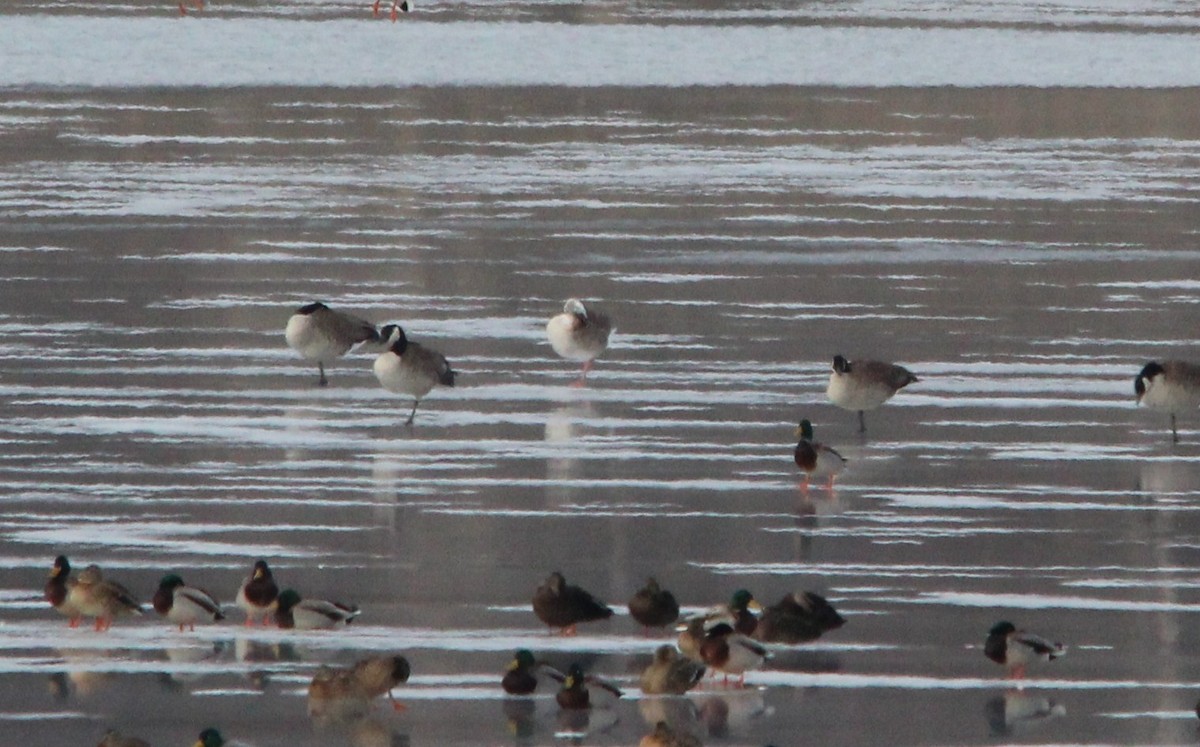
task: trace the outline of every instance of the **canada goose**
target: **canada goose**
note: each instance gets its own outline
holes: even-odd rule
[[[708,631],[700,648],[701,658],[706,665],[724,674],[727,682],[729,675],[739,675],[739,685],[744,685],[744,675],[746,671],[759,668],[768,656],[767,651],[762,645],[746,636],[738,633],[728,623],[719,623]]]
[[[260,620],[265,626],[276,606],[279,590],[272,573],[266,561],[260,559],[254,563],[251,575],[244,580],[237,593],[236,604],[246,612],[246,626],[253,626]]]
[[[835,478],[845,467],[848,461],[832,448],[815,440],[811,421],[803,419],[796,430],[799,441],[794,450],[794,462],[805,475],[803,490],[808,491],[810,478],[814,476],[827,478],[827,489],[832,490]]]
[[[125,614],[143,614],[142,606],[127,588],[116,582],[104,579],[100,568],[95,565],[88,565],[77,577],[74,584],[69,586],[67,602],[75,607],[81,615],[95,618],[95,631],[107,631],[116,617]]]
[[[1200,404],[1200,365],[1177,360],[1170,360],[1161,362],[1150,362],[1146,364],[1135,379],[1135,391],[1138,403],[1153,409],[1169,412],[1173,441],[1178,442],[1176,419],[1177,413],[1195,410]]]
[[[1016,628],[1011,622],[1002,621],[995,624],[990,630],[985,642],[984,652],[989,659],[1008,668],[1010,676],[1023,679],[1027,665],[1039,661],[1051,661],[1066,654],[1066,648],[1061,644]]]
[[[664,627],[675,623],[679,616],[679,606],[674,596],[670,591],[662,589],[654,578],[649,578],[645,586],[637,592],[629,601],[628,606],[631,617],[647,629]]]
[[[556,701],[562,709],[575,710],[593,708],[609,708],[622,696],[622,692],[609,682],[591,675],[585,676],[580,665],[576,663],[570,666],[560,689],[556,696]]]
[[[70,587],[76,583],[75,579],[70,577],[71,567],[66,556],[60,555],[56,557],[49,576],[44,586],[44,598],[50,603],[52,607],[70,619],[69,626],[75,628],[81,623],[81,613],[69,600]]]
[[[279,628],[302,630],[329,629],[350,624],[361,612],[357,607],[336,602],[314,599],[302,599],[298,593],[290,588],[279,593],[274,618]]]
[[[194,631],[196,621],[216,622],[225,619],[219,604],[208,592],[198,588],[186,586],[180,576],[171,574],[164,577],[153,597],[152,602],[155,611],[179,627],[180,633],[187,626]]]
[[[919,379],[904,367],[885,362],[870,360],[849,361],[840,354],[833,358],[832,372],[827,389],[827,397],[838,407],[859,412],[860,432],[865,432],[865,411],[875,409],[894,396],[896,392]]]
[[[577,586],[567,584],[562,574],[555,571],[536,590],[532,600],[533,611],[541,621],[551,628],[561,628],[562,635],[575,635],[577,623],[608,619],[613,615],[613,611],[587,591]]]
[[[845,620],[823,596],[808,591],[788,593],[776,604],[766,608],[761,616],[755,637],[762,641],[795,644],[815,640],[826,632],[839,628],[845,624]]]
[[[647,694],[683,694],[699,684],[705,672],[705,667],[693,660],[681,656],[675,646],[667,644],[656,649],[653,660],[642,673],[640,683],[642,691]]]
[[[584,362],[577,384],[584,384],[596,358],[606,350],[612,328],[609,317],[595,308],[587,308],[580,299],[572,298],[565,302],[562,313],[552,317],[547,324],[546,329],[551,346],[559,356],[572,361]]]
[[[390,392],[412,396],[415,403],[404,425],[412,425],[420,400],[438,384],[454,387],[455,374],[444,356],[438,352],[417,343],[409,342],[403,329],[399,325],[389,324],[381,328],[381,334],[391,343],[389,349],[377,357],[373,367],[375,374],[382,387]]]
[[[328,382],[325,372],[325,364],[345,355],[353,345],[367,341],[379,341],[380,337],[375,325],[362,319],[345,313],[332,310],[322,302],[314,302],[299,308],[288,320],[285,331],[285,337],[289,346],[307,360],[317,362],[319,370],[319,386],[326,386]]]

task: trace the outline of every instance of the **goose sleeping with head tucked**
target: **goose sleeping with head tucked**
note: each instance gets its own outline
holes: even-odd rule
[[[379,341],[379,334],[374,324],[349,314],[333,310],[322,302],[313,302],[300,307],[288,320],[285,331],[285,337],[289,346],[295,350],[305,359],[317,363],[319,371],[318,385],[325,387],[328,383],[325,372],[325,365],[343,356],[356,344],[368,341]]]
[[[873,360],[858,360],[851,362],[841,355],[836,355],[833,360],[832,371],[827,388],[827,397],[837,406],[847,410],[857,411],[859,416],[860,432],[866,432],[864,411],[876,409],[890,399],[901,389],[920,380],[904,367],[890,363]]]

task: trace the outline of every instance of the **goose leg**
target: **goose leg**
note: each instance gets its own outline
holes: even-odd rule
[[[319,373],[319,380],[318,384],[323,387],[328,385],[328,381],[324,369],[323,362],[318,361]]]
[[[865,418],[864,411],[860,410],[858,412],[860,425],[859,432],[864,434],[866,429],[865,424]]]
[[[1173,439],[1174,444],[1179,442],[1179,440],[1177,429],[1176,417],[1175,413],[1171,413],[1170,416]]]
[[[405,423],[406,426],[412,426],[419,402],[419,400],[414,400],[414,404],[412,410]]]

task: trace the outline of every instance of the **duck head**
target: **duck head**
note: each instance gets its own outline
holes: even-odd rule
[[[730,608],[738,611],[747,609],[755,611],[762,611],[762,606],[747,589],[739,589],[733,595],[730,602]]]
[[[520,649],[515,652],[514,657],[507,667],[508,671],[522,670],[531,668],[536,664],[533,654],[528,649]]]
[[[811,422],[807,419],[800,420],[800,422],[796,430],[796,436],[801,439],[811,441],[814,437],[813,428]]]
[[[59,555],[55,559],[49,575],[52,578],[64,577],[69,575],[71,568],[67,557],[63,555]]]

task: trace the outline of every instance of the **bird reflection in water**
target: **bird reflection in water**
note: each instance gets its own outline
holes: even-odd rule
[[[1031,728],[1066,714],[1066,707],[1038,693],[1013,689],[991,698],[985,705],[985,713],[991,733],[995,736],[1008,736]]]

